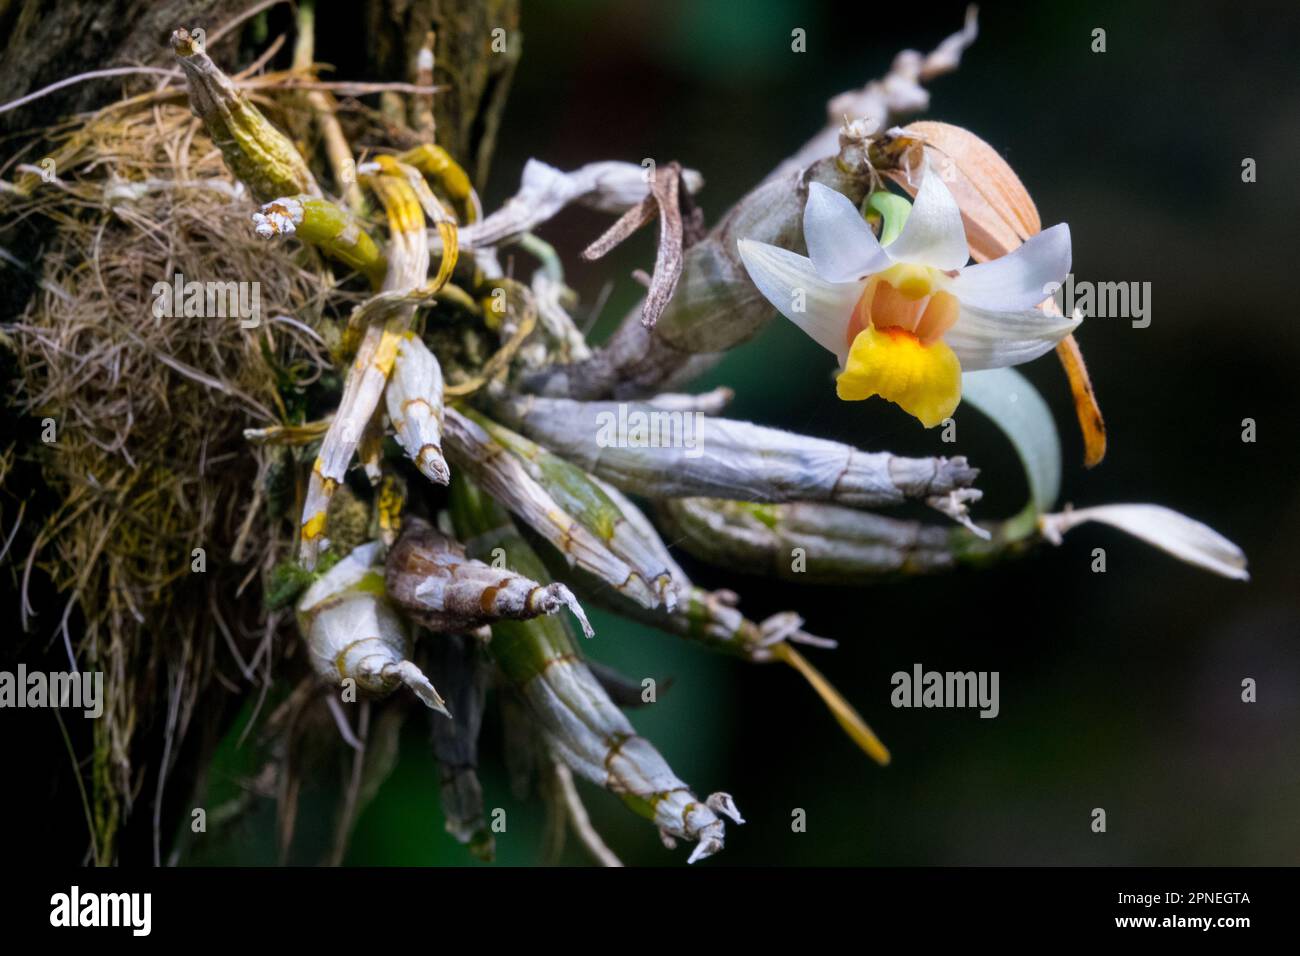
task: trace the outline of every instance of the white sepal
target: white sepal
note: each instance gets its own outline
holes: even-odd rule
[[[951,282],[949,290],[965,305],[996,311],[1029,309],[1041,303],[1063,284],[1071,265],[1071,238],[1068,224],[1061,223],[1035,235],[1006,255],[985,263],[967,266]]]
[[[854,282],[829,282],[819,275],[810,259],[772,245],[741,239],[737,245],[743,262],[756,287],[780,313],[792,321],[822,347],[835,354],[842,366],[848,354],[847,330],[850,317],[862,290],[862,284]]]
[[[1010,311],[990,311],[963,303],[958,320],[944,336],[944,340],[957,356],[964,371],[976,371],[1022,364],[1045,354],[1082,322],[1082,317],[1076,313],[1074,318],[1052,315],[1037,309]]]
[[[871,228],[851,201],[844,195],[820,183],[812,182],[809,186],[808,198],[804,210],[804,237],[813,266],[821,277],[830,282],[852,282],[888,268],[891,263],[889,255],[882,249]]]
[[[927,266],[944,271],[962,269],[969,259],[969,251],[960,209],[939,174],[933,171],[926,163],[922,170],[921,184],[909,215],[900,235],[884,249],[893,262]]]

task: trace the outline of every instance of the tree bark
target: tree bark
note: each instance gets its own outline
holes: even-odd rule
[[[0,34],[8,37],[0,59],[0,103],[5,103],[72,75],[91,70],[134,65],[169,66],[171,55],[165,41],[177,26],[215,28],[232,19],[237,12],[249,6],[249,0],[84,0],[51,4],[46,0],[0,0]],[[41,126],[54,118],[101,105],[115,97],[122,84],[111,79],[75,84],[20,109],[0,115],[0,130],[9,131]],[[234,35],[224,42],[233,48]]]
[[[522,44],[518,0],[379,0],[367,6],[366,47],[369,64],[376,74],[371,79],[412,80],[417,56],[428,29],[436,33],[434,81],[448,88],[433,98],[438,144],[449,151],[468,170],[480,192],[485,184],[501,113]]]

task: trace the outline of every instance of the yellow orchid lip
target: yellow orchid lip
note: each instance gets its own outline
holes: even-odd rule
[[[961,367],[956,355],[941,339],[926,344],[915,333],[895,325],[879,329],[868,325],[854,338],[843,370],[836,379],[837,396],[843,401],[863,400],[877,395],[898,405],[928,428],[936,426],[952,415],[961,399]]]
[[[851,315],[846,331],[849,352],[844,370],[837,379],[837,395],[843,400],[861,400],[877,395],[895,403],[920,420],[925,427],[934,427],[952,414],[960,400],[960,362],[941,337],[956,322],[960,312],[959,301],[950,293],[939,289],[938,271],[931,268],[899,263],[869,279]]]

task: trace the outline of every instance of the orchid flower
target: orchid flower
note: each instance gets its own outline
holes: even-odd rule
[[[1069,225],[1060,224],[1035,235],[1008,255],[983,264],[968,265],[969,251],[959,207],[942,179],[924,164],[917,199],[897,236],[883,246],[849,198],[819,183],[811,182],[804,212],[804,234],[810,257],[756,241],[739,240],[739,253],[756,287],[779,311],[840,360],[836,394],[848,402],[878,395],[895,403],[930,428],[952,415],[960,401],[962,372],[1018,365],[1046,353],[1082,321],[1034,309],[1063,281],[1072,261]]]

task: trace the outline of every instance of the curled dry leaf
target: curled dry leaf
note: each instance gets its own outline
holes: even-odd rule
[[[690,230],[692,242],[698,240],[702,227],[698,210],[693,206],[688,210],[686,223],[683,218],[683,205],[689,203],[689,190],[685,188],[684,173],[679,163],[671,162],[650,177],[651,195],[629,209],[603,234],[584,251],[582,256],[589,261],[600,258],[658,215],[660,222],[660,232],[654,272],[648,284],[649,291],[642,308],[642,325],[648,329],[653,329],[675,291],[682,272],[686,231]]]

